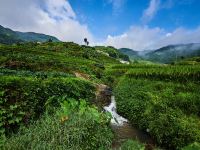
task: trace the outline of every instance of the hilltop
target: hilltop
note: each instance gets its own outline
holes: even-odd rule
[[[128,56],[123,54],[113,47],[103,47],[105,46],[98,47],[82,46],[72,42],[46,42],[44,43],[27,43],[15,45],[0,45],[0,51],[1,55],[0,58],[1,68],[13,69],[31,71],[55,71],[71,73],[75,71],[86,73],[90,75],[95,75],[95,77],[100,78],[104,69],[106,65],[117,64],[121,64],[121,60],[125,61],[129,61]]]

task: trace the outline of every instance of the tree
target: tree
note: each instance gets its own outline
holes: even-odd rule
[[[53,41],[50,37],[48,40],[49,43],[53,42]]]
[[[84,41],[86,45],[89,45],[89,40],[88,42],[87,38],[84,38]]]

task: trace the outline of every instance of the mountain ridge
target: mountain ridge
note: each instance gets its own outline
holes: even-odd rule
[[[190,43],[186,44],[183,44],[169,45],[162,47],[158,49],[146,51],[136,51],[131,49],[123,48],[119,49],[119,51],[127,55],[133,60],[145,60],[162,63],[172,63],[172,62],[180,60],[184,58],[188,58],[200,56],[200,43]]]
[[[5,44],[12,44],[20,42],[45,42],[49,40],[50,39],[54,42],[59,42],[60,40],[53,36],[48,35],[40,33],[30,32],[25,32],[15,31],[9,28],[6,28],[1,25],[0,26],[0,43]]]

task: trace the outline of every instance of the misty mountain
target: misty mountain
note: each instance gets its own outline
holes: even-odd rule
[[[139,60],[144,59],[140,56],[139,51],[137,51],[130,49],[126,48],[122,48],[118,50],[120,51],[120,52],[126,55],[128,55],[131,60]]]
[[[45,42],[49,40],[50,39],[55,42],[60,41],[55,37],[43,34],[36,33],[32,32],[24,32],[14,31],[8,28],[4,28],[4,27],[0,25],[0,43],[5,44],[11,44],[21,42]]]
[[[126,54],[133,60],[138,60],[138,58],[139,58],[150,61],[164,63],[169,63],[180,60],[185,58],[189,58],[197,56],[200,56],[200,43],[192,43],[190,44],[169,45],[155,50],[147,51],[136,51],[129,49],[125,49],[124,51],[124,48],[118,50],[120,51],[125,54]],[[134,52],[131,52],[132,51]]]

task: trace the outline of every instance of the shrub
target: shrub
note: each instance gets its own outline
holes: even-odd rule
[[[97,108],[92,106],[88,106],[84,100],[77,101],[73,99],[69,99],[71,100],[66,100],[61,103],[61,109],[57,110],[52,116],[47,114],[38,121],[32,125],[28,128],[21,129],[19,133],[13,136],[7,140],[4,146],[4,149],[8,150],[17,149],[15,150],[36,149],[61,149],[82,150],[107,149],[111,148],[112,141],[113,135],[111,130],[108,126],[110,121],[110,117],[104,113],[98,112]]]
[[[200,144],[196,142],[194,143],[189,145],[183,148],[182,150],[199,150],[200,148]]]
[[[8,134],[11,132],[16,130],[22,123],[26,124],[30,123],[31,120],[36,119],[45,111],[45,104],[48,99],[54,100],[57,97],[64,96],[68,98],[73,98],[78,99],[83,98],[90,102],[94,97],[94,93],[95,87],[90,82],[75,78],[50,78],[45,80],[39,79],[22,77],[2,76],[0,80],[0,88],[1,92],[0,99],[0,130],[5,133]],[[56,100],[53,104],[57,105],[59,104]]]
[[[200,122],[198,117],[199,111],[199,104],[198,100],[199,94],[198,95],[199,87],[193,83],[185,83],[185,85],[177,83],[170,82],[154,81],[150,81],[146,79],[143,80],[139,79],[134,79],[123,77],[119,82],[114,91],[115,93],[117,104],[117,109],[120,114],[129,120],[132,124],[137,125],[140,129],[144,130],[148,129],[151,136],[156,140],[158,144],[169,149],[179,149],[186,145],[195,141],[200,142]],[[180,97],[183,97],[181,102]],[[184,106],[187,103],[188,107]]]
[[[145,150],[145,146],[137,141],[130,140],[126,140],[128,141],[124,142],[120,148],[120,150]]]

